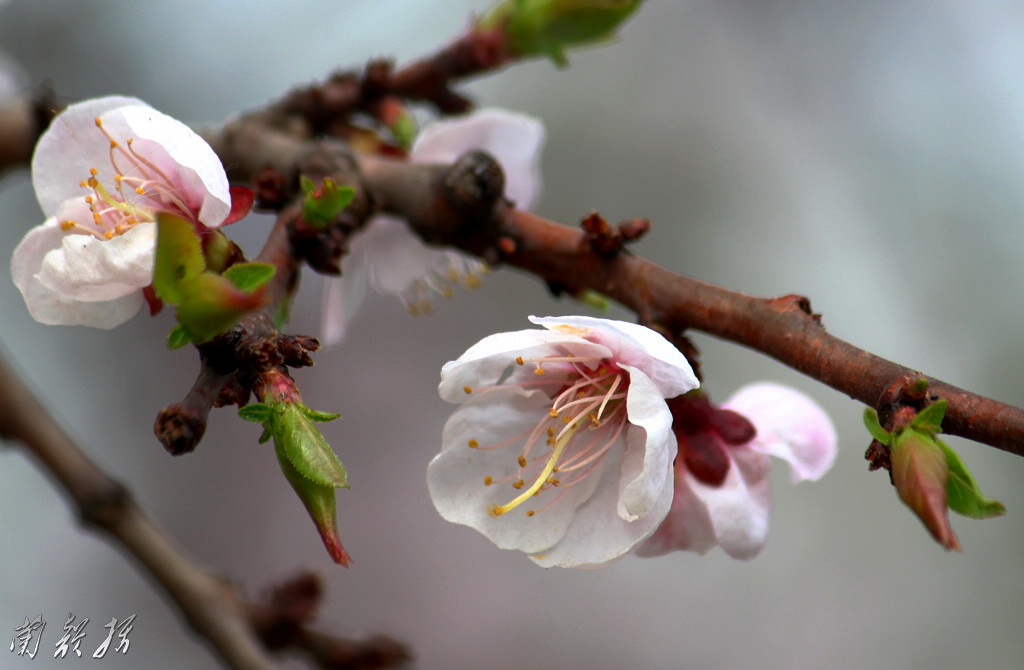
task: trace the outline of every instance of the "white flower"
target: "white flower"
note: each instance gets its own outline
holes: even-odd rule
[[[837,455],[837,440],[834,426],[825,411],[807,396],[791,388],[771,383],[761,383],[744,387],[719,408],[712,407],[704,397],[679,399],[672,403],[680,454],[676,461],[675,494],[671,510],[660,527],[636,552],[639,556],[658,556],[674,550],[686,550],[704,553],[719,544],[733,558],[752,559],[759,553],[767,539],[771,502],[768,474],[770,469],[769,455],[781,458],[790,463],[793,482],[820,479],[831,467]]]
[[[450,297],[454,285],[476,286],[486,269],[482,262],[459,252],[429,247],[399,218],[381,215],[372,220],[349,240],[349,253],[342,261],[343,276],[329,278],[324,295],[322,341],[325,345],[338,344],[344,337],[350,320],[362,303],[369,285],[380,293],[399,297],[412,313],[430,312],[433,294]],[[506,177],[505,194],[521,208],[530,209],[540,191],[539,156],[544,139],[543,125],[532,117],[496,109],[484,109],[461,118],[430,123],[418,136],[410,152],[409,161],[417,163],[450,163],[470,150],[483,150],[494,156],[502,166]]]
[[[625,555],[654,532],[669,510],[673,492],[672,463],[676,453],[671,414],[664,400],[697,388],[698,382],[681,353],[654,331],[634,324],[586,317],[529,318],[547,329],[495,334],[484,339],[442,369],[439,391],[444,400],[461,403],[444,427],[442,451],[429,464],[427,479],[431,497],[442,518],[476,528],[500,548],[522,550],[543,567],[601,567]]]
[[[199,229],[219,227],[231,211],[231,197],[224,169],[212,148],[188,127],[133,98],[114,96],[85,101],[71,106],[57,116],[37,144],[32,161],[32,179],[40,206],[49,219],[28,233],[12,254],[12,276],[34,318],[41,323],[113,328],[130,319],[144,303],[142,289],[152,282],[156,227],[153,222],[156,211],[171,211],[195,223]]]

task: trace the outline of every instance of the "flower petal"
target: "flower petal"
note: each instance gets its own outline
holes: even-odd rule
[[[481,150],[490,153],[502,165],[506,180],[505,194],[522,209],[531,209],[540,191],[539,159],[545,136],[543,123],[532,117],[499,109],[482,109],[461,118],[436,121],[426,125],[416,140],[410,153],[411,161],[421,163],[450,163],[468,151]]]
[[[544,567],[600,568],[615,562],[644,543],[660,525],[671,507],[673,499],[673,480],[671,476],[661,477],[662,487],[655,495],[648,513],[632,521],[625,520],[618,512],[621,505],[621,488],[623,461],[628,458],[622,448],[613,447],[609,452],[601,478],[589,499],[577,508],[568,530],[558,543],[543,552],[530,556],[534,561]],[[628,427],[630,441],[634,450],[644,441],[643,430],[638,427]]]
[[[518,355],[526,360],[537,359],[550,355],[571,355],[603,359],[611,355],[608,348],[570,334],[533,329],[490,335],[471,347],[456,360],[448,362],[442,367],[439,393],[444,400],[458,403],[468,399],[464,387],[475,388],[496,384],[511,366],[519,367],[519,371],[515,371],[510,381],[516,380],[518,374],[529,374],[533,368],[515,366],[515,360]]]
[[[470,526],[482,533],[499,547],[532,553],[545,550],[560,540],[568,527],[577,506],[591,495],[600,478],[597,472],[574,487],[558,490],[560,497],[557,503],[530,517],[525,511],[545,504],[542,498],[533,506],[528,502],[496,518],[489,513],[492,506],[507,504],[522,492],[509,485],[518,477],[517,448],[511,445],[497,449],[486,448],[530,431],[550,406],[550,398],[538,391],[527,392],[502,388],[475,395],[454,411],[444,427],[442,450],[428,466],[427,481],[431,498],[440,515],[449,521]],[[469,440],[476,440],[481,448],[469,448]],[[493,483],[486,486],[484,477],[492,477]]]
[[[717,544],[711,518],[705,505],[689,485],[689,481],[695,481],[684,468],[676,469],[674,496],[671,507],[663,522],[651,536],[635,550],[636,555],[643,557],[655,557],[677,550],[692,551],[703,555]]]
[[[663,398],[671,398],[697,388],[699,383],[689,364],[679,350],[658,333],[641,325],[620,321],[581,316],[539,317],[529,316],[530,321],[550,329],[574,334],[586,339],[603,344],[612,350],[612,357],[617,363],[633,366],[643,371],[652,380]]]
[[[672,465],[677,449],[676,440],[672,430],[672,415],[656,387],[642,371],[628,366],[623,366],[630,372],[630,383],[626,398],[628,421],[632,426],[628,432],[628,446],[621,470],[620,494],[617,507],[618,516],[627,521],[632,522],[648,515],[657,504],[666,487],[671,491]]]
[[[147,160],[152,162],[166,173],[191,211],[198,213],[198,220],[208,227],[217,228],[231,212],[231,196],[226,174],[219,158],[210,146],[190,128],[183,123],[144,105],[135,105],[119,110],[125,126],[125,139],[135,137],[134,149]],[[104,124],[112,134],[118,129],[116,111],[104,115]]]
[[[54,217],[30,230],[13,253],[11,268],[14,282],[23,296],[30,314],[38,322],[49,325],[79,325],[107,329],[113,328],[126,322],[139,311],[143,302],[142,291],[135,291],[119,299],[97,302],[81,302],[64,297],[43,285],[36,277],[45,256],[52,251],[59,248],[65,236]]]
[[[95,119],[111,110],[126,106],[146,104],[137,99],[121,96],[109,96],[84,101],[69,106],[57,116],[40,138],[34,150],[31,165],[32,180],[37,199],[43,212],[53,216],[64,201],[86,195],[86,191],[80,186],[80,182],[89,176],[89,169],[106,170],[104,175],[108,184],[113,175],[106,157],[109,151],[109,140],[96,128]]]
[[[65,298],[88,302],[113,300],[140,290],[152,282],[155,247],[156,224],[143,223],[110,240],[101,240],[90,235],[72,234],[63,236],[60,248],[51,250],[44,257],[36,278],[45,286]]]
[[[343,260],[342,276],[328,277],[325,283],[322,304],[322,323],[320,340],[323,346],[332,346],[340,343],[345,337],[352,318],[364,301],[366,293],[368,280],[365,258],[362,254],[351,254]]]
[[[805,394],[788,387],[771,383],[760,383],[743,387],[721,406],[741,413],[754,424],[757,434],[751,444],[751,448],[786,460],[790,465],[793,482],[819,479],[830,469],[837,455],[837,438],[835,429],[829,417],[821,407]]]
[[[449,252],[427,246],[421,239],[412,232],[403,220],[389,216],[376,216],[365,229],[353,237],[351,245],[353,255],[359,253],[365,257],[371,280],[375,289],[384,294],[401,297],[417,280],[426,280],[433,272],[443,272],[449,265]]]
[[[730,467],[725,480],[720,486],[714,487],[703,484],[687,473],[687,485],[706,510],[717,542],[732,558],[747,560],[754,558],[764,546],[768,535],[771,503],[771,496],[768,474],[770,467],[769,459],[763,454],[747,447],[729,447],[734,467]]]

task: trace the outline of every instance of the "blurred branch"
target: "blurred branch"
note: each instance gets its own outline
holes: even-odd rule
[[[266,650],[298,649],[307,653],[319,668],[332,669],[393,668],[401,665],[410,658],[405,646],[381,634],[358,642],[308,629],[322,593],[319,581],[307,576],[285,583],[265,602],[248,604],[233,585],[190,561],[137,505],[129,491],[106,474],[71,440],[6,363],[0,359],[0,438],[20,442],[71,499],[84,525],[104,533],[161,586],[196,633],[206,639],[226,666],[240,670],[272,670],[276,667]]]
[[[102,532],[137,562],[142,569],[157,581],[195,631],[209,642],[216,653],[229,667],[250,670],[275,668],[248,621],[245,603],[232,585],[191,562],[143,512],[125,487],[108,476],[70,439],[5,362],[0,361],[0,437],[21,443],[70,498],[85,526]]]

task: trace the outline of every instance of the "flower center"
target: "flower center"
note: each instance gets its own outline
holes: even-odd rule
[[[126,232],[139,223],[153,222],[156,210],[174,210],[192,219],[188,208],[177,192],[170,177],[154,163],[140,154],[133,146],[133,137],[121,144],[104,128],[101,117],[96,117],[95,126],[109,142],[108,160],[113,172],[112,183],[105,184],[100,180],[98,168],[89,169],[89,177],[79,183],[90,192],[83,198],[91,214],[86,220],[66,219],[59,222],[63,231],[90,234],[100,239],[109,240]]]
[[[449,300],[455,295],[454,288],[461,284],[465,289],[474,290],[480,286],[482,279],[490,270],[485,264],[465,256],[448,254],[447,264],[443,268],[432,270],[426,275],[415,280],[401,293],[400,297],[410,314],[415,315],[429,314],[433,312],[433,299],[437,294]]]
[[[528,517],[553,506],[574,486],[579,484],[596,471],[627,423],[625,402],[629,381],[628,374],[613,363],[596,359],[571,356],[549,356],[532,360],[516,359],[517,365],[536,364],[537,380],[515,384],[527,388],[551,388],[552,405],[533,428],[499,444],[481,446],[475,439],[468,442],[470,448],[489,450],[522,444],[515,457],[517,467],[515,474],[498,481],[486,476],[483,483],[487,486],[505,483],[522,492],[505,505],[493,505],[488,509],[491,515],[497,517],[509,512],[542,492],[557,488],[560,492],[539,509],[526,511]],[[546,364],[555,364],[570,373],[567,377],[557,374],[558,379],[543,379]],[[467,386],[467,392],[475,391]]]

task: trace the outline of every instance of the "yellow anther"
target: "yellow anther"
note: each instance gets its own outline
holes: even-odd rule
[[[478,441],[474,439],[470,439],[469,441],[468,439],[467,445],[471,448],[475,448],[479,447],[479,445]]]
[[[571,420],[572,419],[568,416],[563,416],[562,419],[564,423],[569,424]]]
[[[523,356],[518,356],[515,360],[516,363],[521,366],[524,365],[524,361],[522,357]]]
[[[140,186],[135,189],[136,193],[140,195],[144,194],[145,192],[144,188]]]
[[[468,386],[464,386],[463,389],[466,394],[471,394],[473,390],[472,387]]]
[[[93,212],[93,219],[95,224],[100,225],[101,223],[101,218],[99,213],[95,212]]]
[[[112,231],[107,231],[104,235],[105,239],[110,240],[114,237],[114,232]]]
[[[560,480],[557,478],[553,477],[549,477],[546,481],[546,483],[550,484],[552,486],[556,487],[560,485]]]
[[[534,371],[535,374],[540,375],[544,374],[544,369],[540,367],[537,367]]]
[[[525,484],[523,480],[522,479],[518,479],[518,480],[512,483],[512,487],[518,490],[523,488]]]
[[[555,432],[553,427],[549,427],[547,430],[547,434],[549,438],[554,436]]]
[[[83,187],[88,187],[89,185],[87,181],[86,180],[82,180],[80,183],[80,186]]]
[[[527,462],[526,458],[522,455],[521,454],[518,458],[518,462],[520,467],[526,467],[527,463]]]
[[[60,223],[60,229],[66,232],[69,231],[75,227],[76,223],[71,220],[65,220]]]
[[[120,184],[123,179],[123,175],[119,174],[115,174],[114,177],[115,184]]]
[[[493,517],[497,517],[502,515],[506,510],[496,505],[491,505],[489,508],[489,514]]]
[[[530,517],[534,516],[535,512],[534,510],[529,510],[527,511],[526,512],[526,516]]]
[[[94,177],[98,174],[98,170],[95,168],[90,168],[89,173]]]
[[[117,148],[118,146],[117,142],[115,140],[111,140],[110,143],[110,148]]]
[[[92,196],[90,195],[84,198],[84,199],[86,203],[91,205],[92,204],[94,200]],[[83,185],[85,185],[84,183],[83,181]]]
[[[491,476],[485,476],[484,481],[485,486],[489,486],[493,484],[493,480]]]
[[[549,410],[549,415],[553,418],[557,418],[558,416],[558,411],[553,408]],[[553,431],[553,429],[549,429],[549,431]],[[551,434],[551,432],[549,432],[549,437]]]
[[[481,281],[479,277],[475,275],[468,275],[464,280],[464,284],[467,289],[473,290],[479,287],[481,283]]]
[[[102,128],[102,122],[101,118],[97,116],[97,117],[94,118],[94,122],[95,124],[98,128]]]

